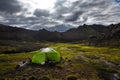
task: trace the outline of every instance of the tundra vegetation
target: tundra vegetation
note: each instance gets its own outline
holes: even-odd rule
[[[105,47],[89,46],[82,43],[66,43],[48,42],[14,42],[14,44],[10,41],[6,41],[6,43],[1,46],[0,47],[0,80],[18,80],[16,79],[25,80],[116,80],[120,79],[120,47]],[[64,63],[60,63],[55,65],[56,66],[50,65],[40,65],[30,64],[20,68],[16,69],[17,64],[27,60],[28,58],[32,58],[36,51],[39,51],[40,47],[41,49],[43,47],[51,47],[55,49],[60,52],[63,59],[64,59]],[[26,51],[25,49],[29,50],[30,51]],[[8,43],[9,43],[9,45],[5,45]],[[37,48],[34,47],[36,46]]]

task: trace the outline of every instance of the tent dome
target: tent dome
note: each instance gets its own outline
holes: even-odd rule
[[[60,53],[54,49],[52,48],[44,48],[40,49],[40,51],[37,51],[35,55],[32,57],[32,63],[43,64],[48,60],[51,61],[60,62]]]

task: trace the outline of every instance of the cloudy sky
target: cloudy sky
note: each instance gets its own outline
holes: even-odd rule
[[[0,0],[0,24],[4,24],[9,25],[16,26],[28,29],[38,30],[42,28],[51,27],[53,27],[57,25],[69,25],[73,27],[76,27],[80,25],[87,24],[102,24],[106,25],[118,23],[120,22],[120,0]]]

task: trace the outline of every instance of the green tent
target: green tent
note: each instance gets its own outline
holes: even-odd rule
[[[39,49],[41,50],[37,52],[36,53],[32,58],[32,63],[42,64],[46,64],[44,63],[48,60],[51,61],[60,62],[60,53],[55,50],[52,48],[41,48],[43,49]]]

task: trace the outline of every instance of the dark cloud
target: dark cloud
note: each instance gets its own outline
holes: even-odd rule
[[[0,0],[0,11],[2,12],[11,13],[12,14],[13,13],[20,12],[22,8],[21,7],[21,6],[17,0]]]
[[[69,1],[65,0],[57,0],[55,4],[54,10],[55,8],[54,18],[59,19],[63,18],[64,16],[62,15],[67,14],[68,14],[74,11],[74,7],[70,6],[70,4],[65,4]]]
[[[84,24],[107,24],[116,23],[120,22],[120,5],[114,0],[56,0],[55,6],[54,7],[53,12],[48,11],[50,10],[40,9],[38,8],[33,10],[33,9],[24,4],[23,3],[21,7],[21,5],[20,0],[19,1],[19,2],[16,0],[1,0],[0,3],[0,23],[11,25],[16,25],[20,26],[24,28],[37,30],[38,29],[55,26],[56,25],[61,25],[61,24],[65,25],[70,25],[73,27],[78,26]],[[17,15],[12,13],[19,13],[21,14],[19,15]],[[31,2],[31,0],[28,0],[28,2]],[[23,9],[24,5],[26,9]],[[66,26],[68,27],[70,26]]]
[[[49,16],[49,12],[50,11],[41,9],[37,9],[34,11],[34,15],[38,17],[43,17],[41,16],[48,17]]]
[[[80,11],[76,11],[78,12],[75,12],[71,15],[66,17],[65,21],[75,21],[80,18],[78,17],[84,12]]]
[[[108,1],[107,3],[107,0],[92,0],[86,1],[82,0],[82,3],[81,1],[77,1],[77,2],[73,4],[79,6],[80,8],[84,8],[88,9],[92,7],[105,7],[103,6],[107,5]]]

